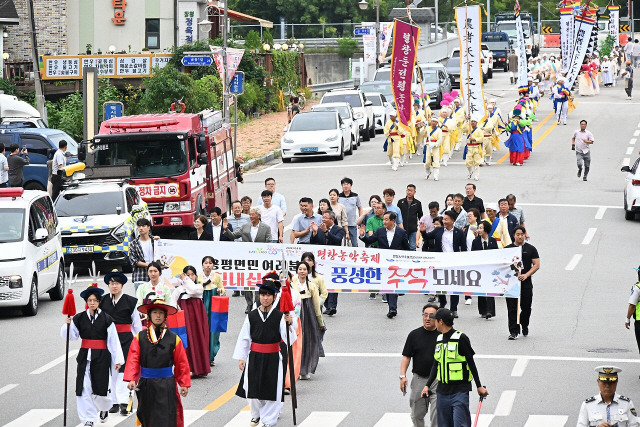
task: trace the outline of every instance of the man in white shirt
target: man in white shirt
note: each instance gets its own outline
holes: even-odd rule
[[[207,226],[207,231],[211,233],[213,241],[224,241],[228,240],[224,235],[223,231],[222,222],[222,210],[218,207],[213,207],[210,212],[210,222]]]
[[[261,217],[262,221],[270,227],[273,243],[283,243],[283,234],[284,230],[283,223],[283,215],[282,211],[279,207],[272,204],[272,192],[269,190],[265,190],[261,193],[262,203],[262,208]]]
[[[640,63],[640,41],[637,39],[634,40],[633,49],[633,54],[632,52],[633,57],[633,61],[632,61],[634,68],[637,68],[639,63]]]
[[[52,176],[51,174],[52,192],[51,196],[54,203],[62,188],[64,168],[66,165],[66,158],[65,153],[67,150],[67,143],[64,139],[59,142],[59,149],[55,152],[52,163]]]
[[[632,61],[633,51],[634,45],[633,41],[630,36],[628,40],[624,47],[624,51],[625,61]]]
[[[580,177],[584,166],[584,170],[583,181],[587,181],[587,177],[590,167],[590,145],[594,143],[594,138],[591,132],[586,130],[587,124],[587,120],[580,120],[580,130],[575,131],[572,138],[572,150],[575,150],[578,170],[577,176]]]
[[[276,183],[274,178],[267,178],[265,181],[265,189],[271,191],[272,195],[271,204],[277,206],[281,209],[283,218],[287,213],[287,208],[285,199],[283,195],[276,192]],[[257,205],[263,205],[263,201],[258,199]]]
[[[8,172],[9,168],[7,160],[5,154],[5,147],[3,143],[0,143],[0,188],[4,188],[8,187]]]

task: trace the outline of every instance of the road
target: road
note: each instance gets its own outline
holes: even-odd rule
[[[508,341],[505,302],[497,301],[497,316],[489,321],[479,318],[475,304],[460,307],[456,327],[469,335],[476,353],[480,376],[490,395],[483,405],[480,425],[495,427],[555,427],[575,425],[581,402],[597,391],[594,367],[608,362],[623,368],[617,391],[640,402],[639,386],[640,361],[632,332],[622,326],[630,287],[636,280],[638,221],[625,221],[622,209],[624,175],[619,167],[636,159],[640,126],[637,113],[638,102],[626,101],[620,85],[592,98],[576,97],[577,109],[569,115],[568,126],[557,126],[550,114],[552,104],[545,98],[538,111],[532,157],[523,167],[513,167],[503,160],[504,146],[494,158],[499,164],[482,168],[476,195],[491,203],[512,192],[525,212],[528,230],[541,258],[541,269],[534,277],[533,310],[529,337]],[[312,380],[299,382],[298,423],[304,427],[325,426],[410,427],[408,398],[399,391],[400,354],[408,331],[421,325],[421,308],[427,297],[416,295],[400,298],[398,316],[392,320],[385,318],[387,307],[379,299],[372,301],[364,294],[342,294],[336,316],[326,319],[328,329],[324,343],[326,354]],[[64,361],[64,341],[58,336],[62,323],[61,304],[44,299],[36,318],[23,318],[11,311],[0,313],[0,323],[5,343],[0,349],[4,370],[0,385],[0,425],[31,426],[57,426],[62,424]],[[414,183],[423,206],[434,199],[442,203],[448,193],[463,192],[467,179],[459,151],[441,172],[439,182],[425,181],[421,158],[393,173],[382,150],[383,137],[379,135],[343,161],[311,160],[284,165],[278,162],[258,172],[247,174],[239,192],[257,198],[267,176],[275,177],[278,191],[286,196],[289,208],[285,226],[297,211],[296,200],[305,195],[318,201],[346,175],[354,179],[354,190],[364,200],[390,186],[402,197],[407,184]],[[233,395],[240,373],[231,355],[244,315],[244,298],[231,298],[229,332],[222,335],[222,347],[210,377],[194,380],[189,396],[183,400],[188,425],[226,427],[247,426],[249,417],[245,401]],[[570,136],[584,117],[595,136],[589,182],[576,178],[575,153],[570,150]],[[503,112],[508,112],[516,96],[506,74],[498,71],[485,87],[487,98],[496,97]],[[111,415],[107,425],[134,426],[134,419]],[[69,425],[79,424],[72,391],[69,400]],[[289,398],[278,425],[292,425]],[[71,285],[77,294],[87,285],[86,276]],[[70,385],[75,377],[75,360],[70,360]],[[476,391],[471,394],[471,411],[475,413]]]

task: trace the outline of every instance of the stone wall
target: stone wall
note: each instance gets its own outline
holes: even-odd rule
[[[66,23],[67,7],[67,0],[33,0],[39,53],[40,55],[53,54],[65,54],[69,53],[76,54],[79,52],[67,52],[67,27]],[[10,35],[5,41],[5,52],[10,54],[8,62],[31,61],[31,48],[30,25],[27,0],[14,0],[15,6],[20,19],[20,25],[5,27]]]

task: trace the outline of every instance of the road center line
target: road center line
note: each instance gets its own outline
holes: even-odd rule
[[[580,261],[582,257],[582,254],[575,254],[565,268],[565,270],[571,271],[574,270],[577,265]]]
[[[631,145],[635,145],[637,141],[637,138],[632,138],[629,143]]]
[[[525,370],[529,362],[529,359],[527,358],[522,357],[517,359],[510,376],[519,377],[523,376]]]
[[[624,358],[620,359],[587,357],[559,356],[524,355],[503,355],[475,354],[473,359],[506,360],[516,360],[524,358],[531,360],[547,361],[578,362],[599,363],[597,362],[620,363],[625,363],[640,364],[640,359],[636,358]],[[367,358],[396,358],[400,360],[402,356],[400,353],[326,353],[325,357]]]
[[[35,375],[43,373],[61,363],[65,361],[65,355],[63,355],[59,357],[37,369],[31,372],[30,371],[30,375]],[[79,351],[78,349],[74,349],[69,351],[69,356],[67,357],[71,358],[76,355]]]
[[[542,136],[537,139],[534,144],[533,147],[537,146],[558,124],[554,123],[542,135]],[[534,134],[550,119],[556,115],[552,112],[546,116],[544,120],[537,125],[533,130],[532,134]],[[508,152],[495,163],[497,164],[501,164],[510,157]]]
[[[634,147],[628,147],[626,151],[626,155],[631,155],[634,149]]]
[[[630,164],[630,158],[624,158],[622,162],[622,166],[629,166]]]
[[[597,230],[597,228],[589,228],[582,242],[582,245],[589,245],[591,242]]]
[[[0,389],[0,394],[1,396],[4,392],[5,393],[18,386],[18,384],[9,384],[1,388]]]
[[[595,216],[595,219],[600,220],[602,219],[607,209],[607,207],[603,207],[605,206],[598,208],[598,210]]]
[[[238,386],[234,385],[222,395],[205,407],[203,410],[208,411],[214,411],[221,407],[234,397]]]
[[[495,410],[494,411],[494,416],[509,416],[511,412],[516,395],[516,390],[504,390],[501,394]]]

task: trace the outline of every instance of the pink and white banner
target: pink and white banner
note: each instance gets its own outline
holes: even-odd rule
[[[241,61],[242,57],[244,53],[244,49],[227,48],[227,69],[229,74],[228,81],[232,80],[238,67]],[[224,81],[224,74],[223,51],[222,47],[216,46],[211,46],[210,44],[210,49],[213,54],[213,57],[220,75],[220,79]]]

